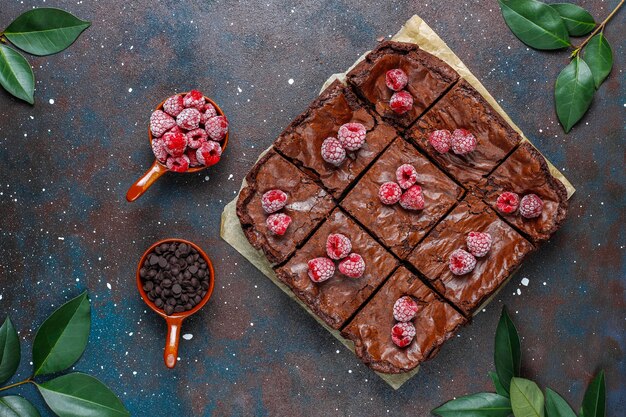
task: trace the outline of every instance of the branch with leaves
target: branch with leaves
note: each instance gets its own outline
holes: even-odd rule
[[[613,55],[611,47],[604,34],[604,28],[617,13],[626,0],[621,0],[608,16],[598,25],[590,13],[581,7],[574,4],[566,3],[547,4],[536,0],[498,0],[505,21],[513,33],[523,42],[532,48],[540,50],[557,50],[570,48],[574,50],[570,56],[571,62],[560,72],[555,84],[555,105],[558,118],[566,133],[582,118],[591,105],[594,94],[609,74],[613,65]],[[577,47],[572,43],[570,37],[580,37],[587,36]]]
[[[86,292],[63,305],[47,318],[36,333],[32,351],[33,375],[24,380],[0,387],[0,391],[10,390],[26,384],[32,384],[37,388],[52,411],[60,417],[90,416],[95,417],[129,417],[130,414],[115,394],[101,382],[95,378],[86,374],[77,372],[62,375],[43,382],[37,382],[38,377],[58,373],[71,367],[82,355],[87,345],[91,322],[90,302]],[[0,328],[0,385],[6,383],[15,373],[19,367],[21,356],[19,337],[10,319],[8,317]],[[0,416],[9,417],[40,417],[39,411],[26,399],[20,395],[0,396]]]
[[[24,56],[9,45],[9,43],[27,53],[39,56],[44,56],[58,53],[70,46],[86,28],[90,27],[90,22],[84,21],[65,11],[54,8],[37,8],[25,12],[13,21],[4,31],[0,32],[0,85],[8,92],[14,96],[29,103],[34,105],[34,95],[35,79],[31,66]]]
[[[489,375],[493,382],[496,393],[484,392],[469,395],[452,400],[433,410],[433,414],[443,417],[507,417],[511,415],[518,417],[577,417],[577,415],[563,398],[556,392],[549,388],[545,388],[545,396],[535,382],[520,377],[521,359],[521,346],[518,332],[504,307],[496,331],[495,339],[494,358],[496,372],[490,372]],[[600,371],[587,388],[578,417],[605,417],[605,387],[604,372]]]

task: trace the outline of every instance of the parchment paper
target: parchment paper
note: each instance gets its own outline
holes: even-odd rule
[[[513,122],[480,82],[436,33],[418,16],[414,14],[391,40],[418,44],[424,50],[440,58],[453,68],[482,95],[497,112],[522,136],[524,141],[529,141],[521,130]],[[250,245],[243,232],[236,213],[236,206],[237,196],[223,209],[221,225],[221,237],[232,246],[290,297],[298,303],[328,331],[354,353],[354,348],[352,342],[342,337],[339,332],[329,327],[320,319],[301,301],[295,296],[289,288],[279,281],[264,254]],[[375,372],[393,388],[397,389],[418,372],[419,367],[412,371],[404,374],[390,375]],[[548,161],[552,175],[559,179],[566,187],[568,194],[568,198],[572,196],[575,190],[569,181]],[[347,72],[365,57],[366,51],[346,72],[332,75],[325,83],[320,91],[321,92],[337,78],[345,83]],[[260,154],[259,159],[268,151],[271,147]],[[496,292],[483,307],[496,296]],[[244,180],[241,189],[246,185]],[[505,283],[499,288],[501,289],[507,284]],[[482,311],[482,307],[476,310]]]

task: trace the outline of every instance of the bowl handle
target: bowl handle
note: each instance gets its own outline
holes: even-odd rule
[[[130,187],[126,195],[127,202],[132,202],[139,198],[158,178],[168,171],[167,168],[162,165],[155,160],[155,161],[148,171]]]
[[[164,352],[164,360],[167,367],[171,369],[175,367],[177,361],[178,355],[178,351],[180,334],[183,318],[168,317],[166,320],[168,328],[166,344]]]

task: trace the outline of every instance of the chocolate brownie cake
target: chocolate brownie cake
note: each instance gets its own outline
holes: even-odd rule
[[[347,80],[355,89],[361,98],[370,103],[381,116],[391,123],[403,129],[409,126],[449,88],[458,78],[457,72],[440,59],[422,50],[415,44],[389,41],[381,43],[347,74]],[[398,114],[391,109],[389,102],[394,92],[386,86],[386,72],[392,69],[401,69],[408,77],[408,82],[404,89],[412,95],[413,103],[410,110],[403,114]]]
[[[390,126],[381,122],[359,101],[351,90],[336,80],[316,99],[306,111],[299,116],[288,126],[275,143],[276,150],[293,162],[304,171],[322,184],[324,188],[338,199],[344,191],[372,161],[396,136],[396,131]],[[321,154],[322,142],[329,137],[336,137],[340,126],[352,122],[361,123],[367,130],[365,143],[358,151],[348,152],[347,158],[341,165],[337,166],[325,161]]]
[[[346,327],[341,335],[353,341],[356,354],[371,368],[382,373],[396,373],[407,372],[415,368],[422,362],[435,356],[445,341],[454,335],[457,329],[468,321],[464,317],[432,291],[416,276],[403,267],[400,267]],[[395,303],[401,296],[411,296],[419,306],[415,317],[411,321],[416,330],[415,338],[407,347],[401,348],[392,343],[391,330],[395,322],[392,312]]]
[[[339,209],[335,209],[328,218],[307,242],[286,264],[276,269],[276,273],[279,279],[291,288],[295,294],[332,328],[339,329],[370,296],[398,265],[398,261],[379,244],[365,231]],[[315,283],[309,278],[307,262],[311,259],[327,255],[326,246],[328,235],[339,233],[351,239],[352,252],[360,254],[365,262],[365,273],[359,278],[352,278],[341,274],[337,268],[333,277],[323,282]]]

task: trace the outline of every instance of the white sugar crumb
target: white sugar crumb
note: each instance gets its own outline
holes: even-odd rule
[[[293,83],[294,85],[294,79],[290,78],[288,81],[288,84],[292,85]]]
[[[521,284],[524,286],[528,286],[529,282],[529,279],[525,277],[523,279],[522,277]]]
[[[193,334],[192,334],[186,333],[188,334],[185,334],[181,337],[185,340],[191,340],[193,338]]]
[[[49,98],[49,104],[53,105],[55,102],[55,100],[51,98],[50,100]]]
[[[521,291],[518,287],[517,291],[517,295],[521,295]]]
[[[131,88],[129,88],[128,91],[130,93],[134,90]]]
[[[112,288],[111,284],[109,283],[106,284],[106,285],[109,290],[113,289]]]

